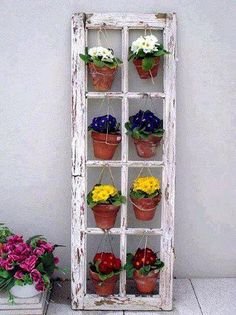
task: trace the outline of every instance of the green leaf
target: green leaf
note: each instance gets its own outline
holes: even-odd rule
[[[88,55],[79,54],[79,55],[81,59],[82,60],[86,63],[87,63],[91,60],[90,59]]]
[[[0,270],[0,277],[6,279],[7,279],[11,278],[11,273],[5,270],[1,269]]]
[[[36,268],[40,273],[44,273],[45,272],[42,261]]]
[[[15,285],[22,286],[24,286],[24,282],[22,280],[16,279],[15,281]]]
[[[145,57],[142,61],[142,68],[144,71],[148,71],[151,70],[154,64],[154,60],[153,57]]]
[[[97,59],[93,59],[94,64],[98,67],[104,67],[105,65],[106,64],[102,61]]]

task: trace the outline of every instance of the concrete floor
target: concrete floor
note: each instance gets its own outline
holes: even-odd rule
[[[236,278],[221,278],[219,279],[178,279],[174,281],[174,309],[170,312],[165,313],[169,315],[236,315]],[[62,286],[56,285],[52,294],[48,310],[47,315],[127,315],[134,315],[140,313],[143,315],[162,314],[165,312],[129,312],[89,311],[77,312],[70,309],[70,282],[65,282]]]

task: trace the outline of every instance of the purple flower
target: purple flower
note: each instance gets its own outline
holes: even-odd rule
[[[8,238],[7,240],[8,244],[12,244],[23,243],[23,236],[13,235],[9,237]]]
[[[14,262],[10,259],[2,259],[1,263],[1,267],[6,270],[8,271],[13,269],[14,268],[13,263]]]
[[[33,269],[31,272],[31,278],[32,278],[34,282],[38,282],[42,279],[41,274],[37,269]]]
[[[161,128],[162,128],[162,121],[150,111],[149,110],[145,111],[145,112],[141,110],[140,109],[138,113],[134,115],[129,117],[129,123],[130,123],[129,127],[132,132],[134,129],[150,133],[150,134],[154,132],[158,129]]]
[[[92,122],[88,128],[89,130],[93,130],[97,132],[104,133],[111,133],[118,132],[119,128],[119,126],[117,123],[117,122],[116,118],[111,115],[103,115],[105,116],[94,117]]]
[[[34,255],[31,256],[24,260],[20,265],[20,267],[24,270],[28,272],[31,272],[33,270],[38,259],[38,257]]]
[[[23,272],[19,270],[19,271],[16,272],[14,276],[15,279],[22,280],[24,276],[24,273]]]

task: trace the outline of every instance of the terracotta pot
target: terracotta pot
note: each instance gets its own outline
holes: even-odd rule
[[[136,147],[137,155],[143,158],[150,158],[154,156],[155,156],[157,147],[158,147],[162,138],[161,138],[157,136],[149,135],[150,136],[146,139],[137,139],[133,138],[134,143]]]
[[[133,202],[133,207],[135,215],[135,217],[139,220],[145,221],[149,221],[152,220],[155,214],[156,210],[156,208],[161,199],[161,194],[160,194],[153,198],[131,198],[132,204]]]
[[[92,62],[88,64],[89,70],[92,77],[93,85],[96,91],[106,91],[110,90],[115,76],[116,70],[117,72],[117,67],[112,69],[108,67],[104,66],[105,67],[98,67],[93,63]]]
[[[113,157],[118,146],[118,145],[121,141],[121,135],[119,134],[110,134],[100,133],[93,131],[92,130],[91,136],[93,140],[93,144],[94,154],[95,157],[104,160],[111,160]]]
[[[113,294],[116,286],[116,283],[119,277],[118,275],[115,275],[110,278],[105,280],[106,281],[101,281],[97,273],[93,272],[90,268],[89,272],[95,289],[96,294],[102,296],[107,296]]]
[[[147,294],[152,294],[156,287],[157,279],[159,276],[159,272],[155,273],[154,271],[151,271],[147,276],[143,275],[140,274],[139,271],[135,270],[134,274],[134,278],[136,285],[137,289],[140,293]]]
[[[101,204],[97,205],[92,208],[94,215],[96,223],[96,226],[102,229],[109,229],[113,227],[114,227],[116,219],[117,214],[120,208],[120,206],[116,206],[107,204]]]
[[[142,58],[134,59],[133,62],[139,75],[141,79],[147,79],[152,77],[153,78],[157,76],[159,66],[160,62],[160,57],[154,57],[154,65],[151,69],[147,71],[143,70],[142,65]]]

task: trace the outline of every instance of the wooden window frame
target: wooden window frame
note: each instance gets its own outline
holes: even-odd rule
[[[72,308],[76,310],[172,310],[173,265],[174,261],[174,214],[175,192],[175,148],[176,126],[176,91],[175,87],[176,71],[176,14],[135,14],[107,13],[103,14],[97,13],[91,14],[79,13],[72,16],[72,232]],[[127,235],[141,235],[145,233],[149,235],[159,235],[161,239],[160,257],[166,265],[160,273],[159,294],[151,296],[126,295],[126,273],[122,272],[120,276],[120,294],[109,297],[101,297],[94,294],[86,294],[86,286],[87,250],[86,246],[88,234],[100,234],[105,233],[100,228],[87,228],[87,209],[86,200],[87,168],[108,166],[121,168],[121,180],[122,194],[128,196],[128,173],[129,167],[160,167],[162,171],[162,212],[160,229],[137,228],[127,228],[127,205],[121,205],[121,226],[110,230],[111,234],[120,235],[120,258],[124,264],[126,259]],[[128,113],[129,99],[143,98],[144,94],[163,99],[163,117],[165,133],[163,143],[163,156],[162,161],[128,161],[128,138],[125,134],[124,122],[128,121]],[[85,63],[79,58],[79,54],[84,52],[87,42],[88,31],[92,29],[99,29],[102,27],[108,29],[116,29],[122,31],[122,92],[87,92],[87,73]],[[130,92],[128,86],[128,62],[129,30],[147,28],[163,30],[163,38],[164,46],[171,54],[164,56],[164,74],[163,78],[164,92],[152,92],[148,93]],[[122,152],[120,161],[115,160],[107,161],[87,160],[87,104],[89,98],[98,99],[106,97],[121,99],[122,105]]]

